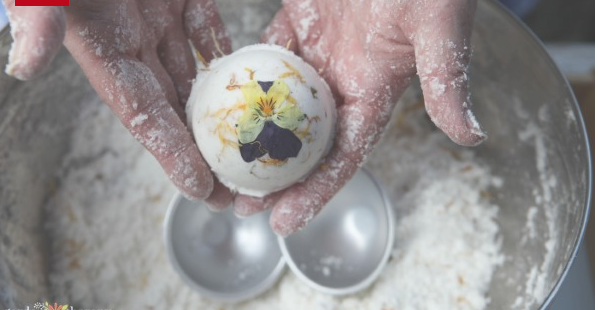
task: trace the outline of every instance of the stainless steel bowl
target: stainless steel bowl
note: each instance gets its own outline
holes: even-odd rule
[[[480,122],[489,133],[490,139],[474,150],[478,159],[491,167],[494,174],[504,179],[504,185],[500,192],[491,193],[495,204],[501,206],[497,217],[506,261],[494,274],[488,294],[490,301],[489,309],[545,309],[556,293],[571,264],[581,240],[588,215],[592,180],[588,142],[579,109],[569,86],[539,41],[514,17],[493,1],[479,1],[472,43],[474,50],[470,75],[472,97]],[[56,172],[63,155],[68,152],[72,122],[80,104],[95,95],[80,70],[66,51],[62,51],[48,72],[35,81],[22,83],[0,73],[0,308],[22,308],[52,294],[48,281],[48,241],[42,225],[44,218],[42,205],[60,183]],[[257,41],[259,33],[277,8],[277,2],[217,0],[237,46]],[[537,237],[528,244],[521,245],[521,236],[525,231],[528,209],[534,204],[543,171],[538,169],[538,152],[544,152],[546,156],[541,163],[559,181],[545,191],[551,198],[549,203],[540,204],[536,223]],[[5,67],[11,39],[5,29],[0,35],[0,68]],[[542,135],[537,139],[520,139],[519,135],[532,121]],[[243,9],[257,10],[263,14],[263,24],[253,23],[243,18]],[[534,296],[525,293],[527,283],[535,283],[539,287]],[[532,282],[534,274],[543,276],[543,283]],[[547,255],[547,242],[550,236],[554,242],[548,245],[552,250],[552,255]]]
[[[220,212],[210,212],[204,204],[187,200],[178,193],[170,203],[165,221],[164,233],[165,243],[171,263],[185,282],[206,297],[231,302],[236,302],[252,298],[262,293],[271,287],[281,275],[285,266],[285,261],[276,242],[276,237],[268,225],[269,211],[241,219],[235,216],[232,207]]]
[[[317,217],[301,231],[285,238],[279,237],[280,246],[284,257],[293,272],[309,285],[320,291],[335,295],[344,295],[361,291],[373,283],[382,271],[388,260],[394,241],[395,228],[393,208],[382,189],[368,172],[360,170],[326,206]]]

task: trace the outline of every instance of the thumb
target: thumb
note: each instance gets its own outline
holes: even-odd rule
[[[11,32],[14,41],[9,54],[9,62],[5,69],[6,73],[21,80],[29,80],[39,75],[46,69],[60,49],[65,36],[66,22],[64,10],[60,7],[15,6],[14,1],[5,1]]]
[[[287,46],[288,49],[296,53],[298,48],[296,36],[288,19],[288,16],[283,8],[279,10],[265,30],[262,36],[261,41],[265,43],[274,44],[282,46]]]
[[[475,5],[461,0],[462,5],[450,5],[433,9],[437,14],[428,20],[424,19],[416,32],[414,42],[415,54],[418,74],[421,82],[427,112],[433,122],[455,142],[460,145],[471,146],[479,144],[486,139],[486,135],[482,130],[471,109],[467,71],[471,55],[470,38],[472,30]]]

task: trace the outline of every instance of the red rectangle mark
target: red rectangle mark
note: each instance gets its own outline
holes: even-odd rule
[[[69,6],[69,0],[15,0],[15,6]]]

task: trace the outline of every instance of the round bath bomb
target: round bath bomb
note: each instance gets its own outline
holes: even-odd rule
[[[329,87],[313,68],[296,55],[282,47],[271,45],[259,44],[246,47],[224,57],[213,60],[208,68],[200,69],[186,107],[188,121],[202,155],[220,181],[232,190],[247,195],[260,197],[285,188],[305,178],[319,163],[328,152],[333,142],[336,117],[335,103]]]

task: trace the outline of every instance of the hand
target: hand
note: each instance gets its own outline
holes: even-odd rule
[[[189,40],[205,58],[220,54],[219,48],[229,53],[230,45],[214,3],[210,0],[109,0],[97,1],[83,0],[71,1],[69,7],[15,7],[14,1],[4,0],[15,41],[11,51],[7,73],[23,80],[30,79],[41,73],[64,44],[81,67],[99,96],[107,103],[124,125],[155,157],[173,182],[186,197],[194,199],[221,197],[231,195],[224,187],[214,180],[209,168],[201,156],[185,123],[184,108],[191,89],[191,82],[196,76],[195,60],[190,49]]]
[[[423,91],[426,109],[432,121],[456,143],[471,146],[481,143],[486,137],[476,121],[470,109],[467,70],[471,54],[470,41],[476,2],[472,0],[409,0],[397,1],[381,0],[359,1],[289,0],[283,2],[283,7],[277,14],[265,33],[265,41],[282,45],[291,42],[291,49],[316,68],[328,82],[336,99],[338,114],[337,135],[333,147],[324,164],[303,182],[262,199],[239,196],[234,200],[237,214],[248,215],[273,206],[270,224],[278,234],[288,235],[305,226],[352,176],[363,163],[384,130],[396,102],[415,74],[419,75]]]

